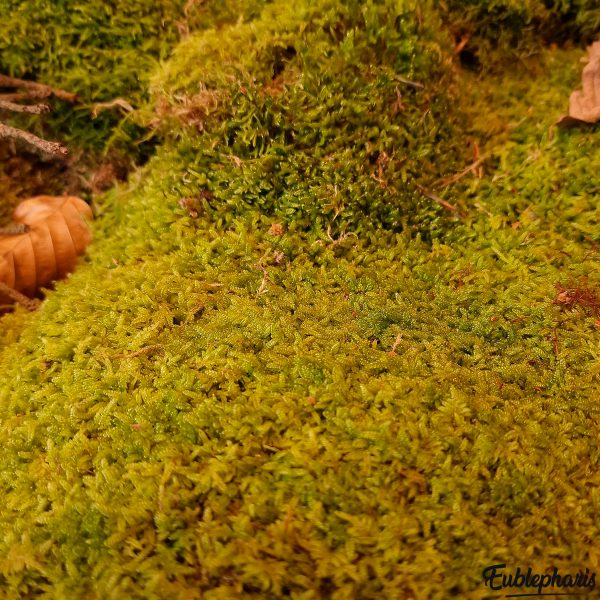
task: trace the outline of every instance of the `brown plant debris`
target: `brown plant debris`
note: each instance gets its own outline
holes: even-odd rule
[[[455,183],[471,172],[479,179],[483,179],[483,164],[491,155],[487,153],[482,155],[480,150],[478,141],[474,141],[473,146],[473,162],[463,170],[451,176],[442,179],[435,183],[445,186],[447,186]]]
[[[129,158],[118,154],[108,155],[107,159],[99,164],[90,179],[88,185],[93,194],[97,194],[108,189],[118,181],[125,181],[128,173],[133,167]]]
[[[18,112],[34,114],[39,114],[47,112],[51,109],[47,104],[39,104],[25,105],[19,104],[9,100],[3,99],[0,96],[0,110],[5,110],[13,112]]]
[[[5,290],[8,288],[28,297],[33,297],[41,287],[47,286],[53,281],[64,277],[75,268],[77,256],[81,255],[91,240],[91,232],[84,219],[92,219],[92,212],[87,203],[76,197],[67,196],[63,197],[40,196],[23,201],[16,208],[13,216],[14,224],[27,226],[26,232],[17,233],[17,229],[0,237],[0,283],[0,302],[7,302],[16,300],[21,302],[19,296]]]
[[[569,114],[561,117],[557,120],[557,125],[565,126],[574,125],[585,123],[595,123],[600,120],[600,39],[588,47],[588,61],[583,70],[582,77],[582,90],[576,90],[570,95],[569,104]]]
[[[458,212],[458,209],[453,205],[438,196],[417,183],[414,184],[417,188],[423,195],[437,203],[444,208],[452,212]]]
[[[39,299],[33,298],[29,298],[23,294],[1,282],[0,283],[0,293],[5,299],[9,299],[20,304],[30,311],[34,311],[39,307],[40,303]]]
[[[60,89],[36,82],[24,80],[0,74],[0,88],[15,88],[27,91],[19,93],[20,99],[33,98],[44,98],[53,96],[67,102],[74,103],[79,100],[76,94]]]
[[[173,117],[186,126],[192,127],[201,133],[204,129],[204,123],[207,117],[218,109],[221,102],[225,96],[220,92],[215,90],[202,89],[193,96],[183,95],[174,96],[170,102],[164,98],[159,101],[156,111],[156,116],[151,120],[150,125],[156,128],[168,117]]]
[[[68,92],[45,85],[0,74],[0,88],[12,88],[19,91],[13,92],[0,92],[0,111],[4,111],[20,113],[41,114],[49,111],[50,107],[45,103],[27,104],[18,104],[16,100],[26,100],[46,98],[53,96],[72,103],[78,100],[76,95]],[[65,157],[68,153],[67,148],[57,142],[46,141],[26,131],[0,123],[0,139],[21,140],[34,151],[41,154],[56,157]]]
[[[191,218],[196,219],[199,215],[202,209],[201,199],[197,197],[183,197],[178,202],[179,206],[185,210]]]
[[[200,191],[195,197],[186,197],[179,199],[178,203],[180,207],[184,209],[192,219],[198,218],[199,215],[206,210],[206,206],[212,208],[210,202],[213,198],[213,193],[205,189]]]
[[[68,149],[58,142],[48,141],[38,137],[28,132],[0,123],[0,139],[4,138],[11,139],[19,139],[26,143],[33,151],[57,157],[65,157],[68,153]]]
[[[133,107],[130,103],[120,97],[108,102],[98,103],[93,106],[91,113],[93,118],[97,117],[99,113],[105,110],[117,107],[121,109],[125,112],[130,112],[135,111]]]
[[[279,236],[283,235],[284,231],[284,226],[280,223],[273,223],[270,227],[268,231],[269,234],[275,236]]]
[[[557,284],[558,293],[553,303],[567,309],[573,309],[580,307],[595,316],[600,318],[600,298],[596,292],[584,281],[577,283],[571,283],[568,288]]]

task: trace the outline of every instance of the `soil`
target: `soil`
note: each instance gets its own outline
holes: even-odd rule
[[[73,150],[66,159],[57,158],[45,159],[36,154],[22,150],[10,141],[1,141],[0,146],[0,196],[2,200],[0,207],[0,226],[10,223],[13,209],[23,199],[38,195],[75,195],[90,200],[96,194],[107,189],[117,181],[124,181],[130,168],[129,160],[114,155],[102,158],[95,156],[84,157],[82,150]]]

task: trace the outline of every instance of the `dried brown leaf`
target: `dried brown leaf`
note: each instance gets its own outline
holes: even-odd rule
[[[566,126],[584,123],[595,123],[600,120],[600,39],[588,47],[588,64],[583,68],[582,79],[582,90],[575,91],[570,95],[569,104],[569,114],[560,118],[557,122],[558,125]]]
[[[77,256],[81,255],[91,240],[91,232],[84,219],[92,219],[92,211],[86,202],[74,196],[55,197],[47,196],[38,196],[21,202],[14,211],[13,219],[16,225],[24,225],[28,228],[26,233],[0,236],[0,282],[12,289],[32,298],[40,288],[48,285],[53,281],[64,277],[75,268]],[[0,302],[9,302],[13,299],[0,290]]]
[[[283,235],[284,231],[284,228],[282,224],[278,223],[273,223],[270,227],[268,231],[269,234],[275,236],[279,236]]]

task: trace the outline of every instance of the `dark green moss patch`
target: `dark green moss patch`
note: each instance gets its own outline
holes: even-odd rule
[[[176,140],[181,170],[173,171],[171,191],[187,198],[199,188],[207,190],[224,219],[248,209],[258,209],[296,227],[310,227],[337,236],[371,226],[399,230],[408,226],[420,227],[423,235],[436,235],[447,215],[419,190],[460,169],[467,159],[461,110],[454,110],[454,77],[448,66],[448,40],[441,34],[433,13],[427,23],[416,20],[412,9],[385,2],[366,7],[359,3],[322,2],[312,3],[299,12],[279,3],[265,9],[261,19],[199,34],[181,43],[160,76],[153,80],[155,106],[144,119],[170,140]]]
[[[525,0],[518,2],[507,0],[435,0],[443,19],[456,41],[456,50],[463,65],[468,68],[494,68],[501,71],[511,61],[527,62],[538,57],[543,46],[550,44],[561,45],[588,44],[596,39],[600,26],[600,12],[596,0]]]

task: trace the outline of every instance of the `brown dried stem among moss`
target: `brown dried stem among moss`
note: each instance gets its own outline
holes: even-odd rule
[[[66,91],[35,82],[20,79],[0,74],[0,88],[9,89],[9,92],[0,93],[0,112],[40,114],[50,110],[49,105],[41,103],[31,104],[20,104],[15,101],[20,101],[53,97],[72,103],[77,101],[76,95]],[[59,158],[65,157],[68,153],[67,147],[59,143],[45,140],[31,133],[4,123],[0,123],[0,138],[23,141],[31,149],[41,154]]]

